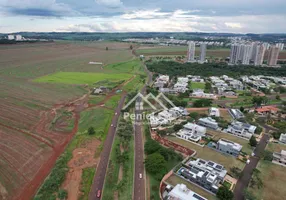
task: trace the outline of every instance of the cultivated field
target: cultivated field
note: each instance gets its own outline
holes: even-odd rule
[[[73,137],[79,131],[85,131],[96,120],[100,122],[99,129],[95,137],[104,140],[106,129],[109,125],[108,121],[101,121],[95,118],[96,113],[80,113],[86,109],[90,109],[88,102],[96,99],[89,100],[89,88],[81,84],[90,84],[107,79],[116,81],[132,79],[133,74],[141,74],[140,63],[135,60],[130,61],[131,65],[127,61],[132,59],[132,54],[129,48],[129,44],[104,42],[77,42],[73,43],[65,42],[55,43],[8,45],[0,46],[0,118],[0,199],[31,199],[54,165],[56,160]],[[119,63],[123,63],[116,71],[110,64]],[[91,62],[103,62],[103,66],[87,64]],[[86,114],[90,120],[81,121],[86,118]],[[84,77],[78,75],[84,73]],[[107,100],[111,97],[105,96]],[[51,85],[49,80],[53,80]],[[114,107],[113,102],[110,107]],[[107,46],[109,50],[105,51]]]

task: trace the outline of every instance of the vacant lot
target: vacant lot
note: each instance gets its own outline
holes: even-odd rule
[[[145,56],[158,55],[162,56],[165,55],[182,55],[186,56],[187,54],[187,46],[157,46],[153,45],[155,46],[143,46],[139,48],[136,52],[137,55],[144,54]],[[222,48],[220,49],[207,49],[206,52],[206,56],[208,57],[212,57],[225,58],[230,56],[230,48]],[[279,59],[286,59],[286,51],[282,51],[279,55]],[[199,47],[197,47],[195,52],[195,56],[199,56],[200,54]],[[268,52],[267,50],[264,57],[265,61],[268,57],[269,50]]]
[[[281,150],[285,150],[286,152],[286,145],[277,143],[270,143],[268,144],[266,149],[272,152],[281,152]]]
[[[75,43],[63,42],[57,43],[33,44],[21,45],[0,45],[0,92],[0,135],[1,139],[0,144],[0,199],[17,199],[20,194],[22,198],[31,199],[42,182],[46,177],[54,165],[56,160],[63,151],[76,132],[86,130],[96,119],[103,123],[99,127],[102,132],[98,132],[97,137],[104,139],[105,123],[91,114],[81,113],[88,105],[88,89],[80,85],[40,83],[32,80],[52,74],[70,72],[110,74],[107,78],[115,77],[116,80],[120,79],[128,80],[120,75],[118,79],[114,74],[123,74],[129,77],[135,72],[129,68],[120,72],[120,70],[105,70],[104,67],[118,62],[122,63],[132,59],[132,55],[128,44],[119,43],[77,42]],[[61,122],[59,128],[51,128],[52,121],[58,122],[57,117],[59,109],[71,112],[69,115],[74,124],[64,123],[68,128],[62,131]],[[103,62],[103,66],[93,65],[87,64],[91,61]],[[79,120],[82,118],[88,118],[87,122]],[[82,82],[82,80],[77,80],[76,84]],[[106,45],[110,50],[105,50]],[[85,128],[80,128],[82,123]],[[137,67],[137,71],[140,71],[140,67]],[[95,81],[99,79],[98,74]]]
[[[214,136],[213,139],[215,140],[224,139],[231,140],[229,141],[235,142],[241,145],[242,145],[243,148],[242,151],[246,152],[249,156],[252,152],[253,151],[250,145],[249,146],[249,141],[246,140],[232,135],[230,134],[225,133],[212,130],[208,129],[207,132],[209,134],[210,134]]]
[[[230,168],[231,168],[235,166],[241,168],[242,170],[245,164],[238,160],[232,156],[225,155],[218,152],[207,147],[201,147],[190,142],[180,139],[176,137],[168,137],[169,140],[175,142],[188,148],[197,151],[196,157],[201,158],[207,160],[211,160],[217,162],[217,163],[223,165],[229,172]]]
[[[190,83],[190,88],[193,89],[205,89],[205,83],[193,82]]]
[[[132,76],[129,74],[113,74],[97,73],[93,73],[73,72],[59,72],[57,73],[40,77],[34,80],[36,82],[45,83],[54,83],[75,84],[89,84],[91,85],[100,81],[107,80],[111,82],[116,82],[126,80],[130,78]]]
[[[258,199],[262,199],[269,200],[267,199],[276,200],[280,200],[285,199],[286,193],[286,189],[285,185],[286,179],[285,167],[278,165],[272,163],[268,161],[261,160],[256,168],[259,169],[261,173],[260,175],[263,183],[263,188],[259,189],[255,188],[256,189],[250,188],[250,190],[254,195]]]

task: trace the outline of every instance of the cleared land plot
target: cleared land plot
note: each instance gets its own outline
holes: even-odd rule
[[[69,134],[64,134],[53,130],[49,130],[50,125],[55,118],[54,108],[62,107],[81,97],[89,91],[80,85],[42,83],[33,82],[32,80],[40,77],[59,72],[80,72],[125,74],[126,73],[114,70],[105,71],[101,66],[87,64],[90,62],[102,62],[106,65],[119,62],[125,62],[132,59],[133,56],[129,48],[130,44],[125,43],[107,42],[103,43],[93,42],[59,42],[54,43],[15,45],[0,45],[0,59],[1,63],[0,68],[0,111],[0,120],[1,142],[8,141],[1,150],[1,155],[6,155],[8,159],[1,159],[0,187],[7,191],[8,198],[16,198],[16,196],[21,194],[24,198],[28,199],[32,198],[31,192],[22,190],[25,188],[31,188],[38,187],[45,178],[44,174],[39,172],[39,169],[49,172],[60,151],[61,152],[74,131]],[[37,144],[31,144],[28,133],[38,138],[33,138]],[[54,147],[54,151],[40,140],[43,140]],[[95,123],[92,118],[90,124],[86,124],[84,130],[91,124]],[[109,51],[104,50],[107,45],[109,47]],[[24,161],[18,158],[29,158]],[[22,144],[28,145],[23,149]],[[81,111],[83,106],[76,111]],[[72,127],[69,123],[67,127]],[[33,149],[33,153],[28,151]],[[10,174],[14,178],[9,178]]]
[[[172,175],[165,181],[168,183],[174,186],[176,186],[178,184],[182,184],[182,183],[186,185],[188,189],[189,189],[202,196],[210,200],[216,200],[217,198],[213,195],[200,188],[193,184],[192,184],[189,182],[173,174],[174,175]]]
[[[115,74],[95,73],[91,73],[73,72],[59,72],[57,73],[41,77],[38,78],[33,81],[38,82],[56,83],[73,84],[92,84],[101,81],[106,80],[115,81],[126,80],[132,76],[129,74]]]
[[[154,46],[152,47],[140,47],[136,52],[137,55],[144,54],[145,56],[154,55],[182,55],[186,56],[187,54],[187,46]],[[226,48],[223,48],[219,49],[207,49],[206,52],[206,57],[217,57],[222,58],[229,57],[230,53],[230,49]],[[280,52],[278,59],[286,59],[286,52],[284,51]],[[269,50],[265,52],[264,60],[266,60],[268,57]],[[200,51],[197,49],[196,48],[195,55],[195,56],[199,56],[200,55]]]
[[[230,168],[231,168],[235,166],[241,169],[243,169],[243,168],[245,164],[235,158],[235,157],[222,154],[218,152],[207,147],[201,147],[197,145],[191,143],[187,141],[180,139],[176,137],[172,137],[168,136],[167,138],[171,141],[175,142],[187,148],[195,150],[197,152],[196,157],[198,157],[207,160],[211,160],[217,162],[217,163],[223,165],[229,172]]]
[[[257,199],[274,200],[280,200],[285,199],[286,193],[286,189],[285,185],[286,179],[285,167],[278,165],[272,163],[268,161],[261,160],[256,168],[261,171],[260,176],[261,177],[263,184],[263,188],[259,189],[255,188],[255,189],[249,187],[249,189],[254,195]]]
[[[277,143],[270,143],[268,144],[266,149],[272,152],[279,152],[280,154],[281,150],[285,150],[286,152],[286,145],[281,144]]]
[[[204,89],[205,87],[205,83],[195,82],[191,82],[190,84],[190,88],[193,89]]]
[[[213,138],[214,140],[218,140],[224,138],[222,139],[226,139],[239,144],[243,146],[242,151],[243,151],[249,155],[252,153],[252,149],[250,145],[249,146],[249,141],[246,140],[229,134],[208,129],[207,132],[209,134],[210,134],[214,136]]]
[[[228,110],[224,110],[220,109],[220,116],[225,120],[229,122],[231,122],[233,119],[229,113]]]

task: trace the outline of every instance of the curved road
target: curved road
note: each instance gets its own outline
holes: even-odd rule
[[[236,185],[234,192],[234,199],[237,200],[244,200],[244,194],[245,188],[246,190],[251,179],[253,170],[255,169],[266,146],[269,139],[269,136],[266,134],[264,134],[254,151],[255,154],[256,155],[250,158],[250,163],[246,165],[242,172],[243,173],[242,177],[240,177]]]
[[[93,180],[93,184],[91,190],[89,194],[89,200],[99,200],[100,198],[101,197],[97,197],[97,191],[101,189],[101,195],[103,189],[106,172],[108,168],[108,166],[109,158],[112,147],[113,142],[116,131],[116,129],[121,110],[124,104],[125,98],[126,98],[126,94],[124,94],[121,98],[118,106],[115,111],[119,114],[113,116],[112,123],[114,125],[110,127],[105,141],[103,147],[103,149],[100,156],[100,161],[96,169],[96,172]]]

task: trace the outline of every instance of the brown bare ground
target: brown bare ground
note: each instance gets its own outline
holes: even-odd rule
[[[80,193],[80,186],[82,174],[82,170],[85,168],[91,167],[95,167],[96,166],[98,162],[98,158],[94,158],[95,153],[98,149],[100,142],[99,140],[94,139],[86,144],[85,147],[75,149],[73,152],[73,158],[68,162],[69,171],[66,178],[64,183],[63,184],[62,188],[66,189],[68,193],[68,199],[66,200],[77,200]]]
[[[103,71],[87,63],[91,61],[100,61],[106,64],[124,61],[131,59],[132,55],[127,43],[57,43],[14,45],[0,45],[0,52],[0,122],[0,176],[1,190],[4,195],[4,189],[8,193],[7,198],[21,200],[31,199],[54,165],[58,157],[63,151],[78,129],[79,113],[88,106],[86,97],[87,89],[82,86],[74,85],[62,85],[39,83],[32,82],[34,78],[60,71],[91,72]],[[50,130],[50,125],[59,109],[63,108],[70,111],[74,120],[74,126],[72,131],[57,131],[62,128],[62,123],[54,130]],[[109,51],[104,50],[107,45],[109,47]]]

